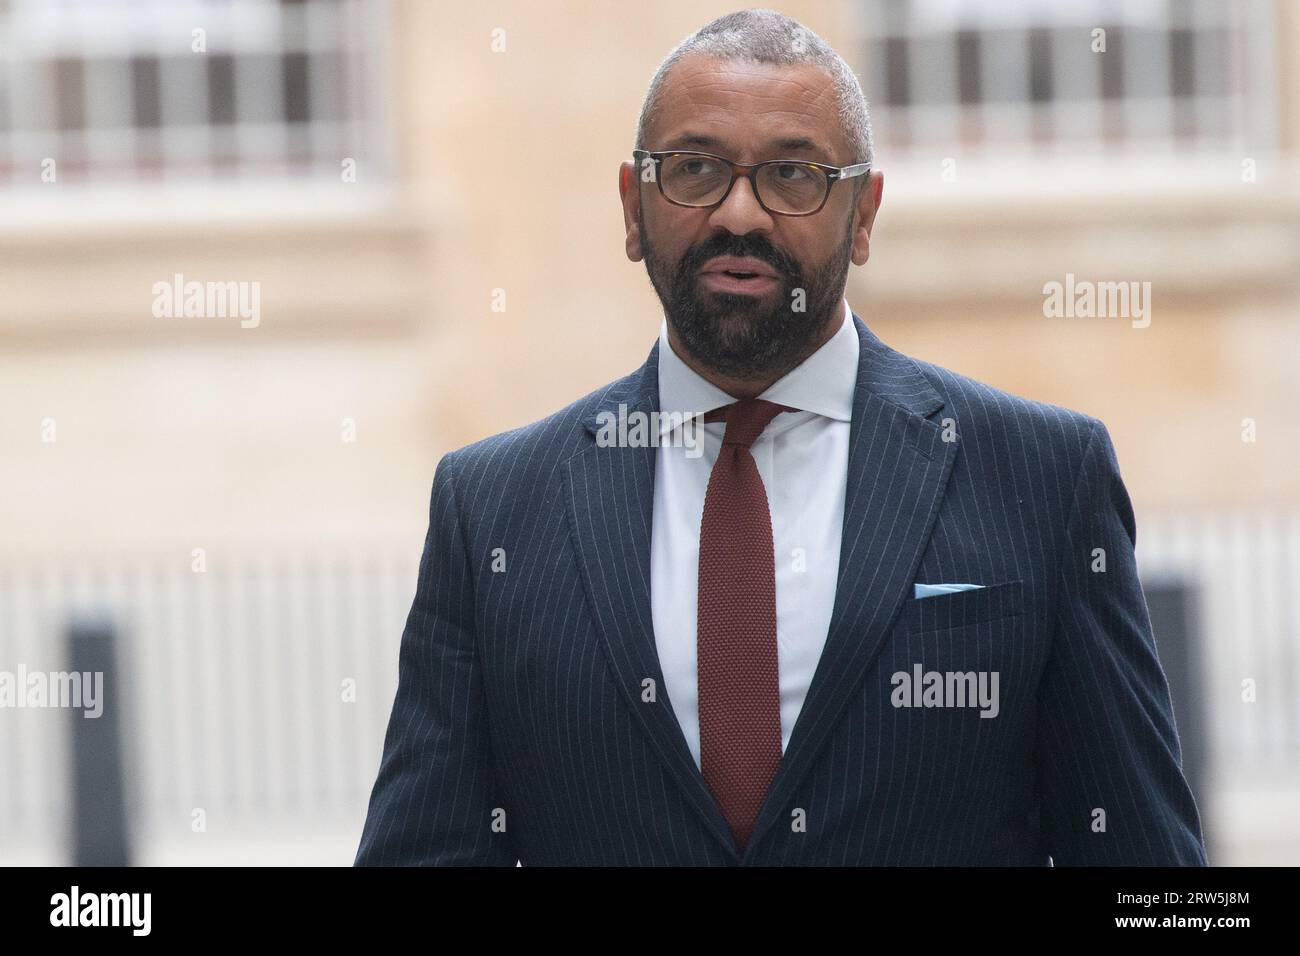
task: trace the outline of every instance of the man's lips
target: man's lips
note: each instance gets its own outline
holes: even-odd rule
[[[769,291],[778,285],[779,273],[762,260],[749,257],[717,257],[708,261],[700,271],[699,278],[704,286],[718,292],[753,294]]]
[[[740,277],[762,277],[774,279],[779,278],[779,273],[764,261],[753,257],[727,257],[711,258],[700,270],[700,274],[728,274]]]

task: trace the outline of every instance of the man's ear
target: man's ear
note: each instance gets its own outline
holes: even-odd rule
[[[859,222],[854,231],[851,260],[856,265],[862,265],[867,262],[869,255],[871,230],[883,196],[883,173],[878,170],[871,170],[856,202],[855,213]]]
[[[623,210],[625,226],[625,248],[629,260],[636,262],[643,258],[639,221],[641,191],[635,164],[627,160],[619,165],[619,189]]]

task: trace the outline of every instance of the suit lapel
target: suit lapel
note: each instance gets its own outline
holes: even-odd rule
[[[860,341],[859,372],[852,415],[845,507],[836,593],[827,640],[798,719],[749,841],[749,850],[757,846],[766,829],[777,821],[884,642],[887,632],[908,593],[931,532],[956,453],[955,443],[942,441],[942,427],[926,418],[944,404],[910,359],[885,346],[854,313]]]
[[[617,683],[652,744],[690,802],[729,853],[736,854],[730,831],[691,755],[668,696],[657,653],[650,600],[650,556],[656,449],[647,443],[641,447],[601,446],[595,442],[604,415],[627,415],[658,410],[658,342],[644,365],[636,372],[612,386],[585,422],[590,446],[566,462],[566,499],[580,568]],[[653,679],[657,702],[648,704],[640,698],[645,679]]]

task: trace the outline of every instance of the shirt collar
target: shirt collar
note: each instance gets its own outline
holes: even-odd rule
[[[815,352],[760,394],[760,398],[840,421],[850,422],[858,373],[860,343],[848,303],[844,298],[841,323],[836,333]],[[737,401],[733,397],[695,372],[673,350],[668,340],[666,319],[661,322],[658,367],[660,410],[668,412],[703,412]],[[661,420],[661,433],[669,427],[667,417]]]

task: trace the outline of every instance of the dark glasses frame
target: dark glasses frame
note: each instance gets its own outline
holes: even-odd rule
[[[816,214],[824,207],[836,182],[870,173],[871,163],[864,163],[841,167],[797,159],[776,159],[753,164],[742,164],[718,155],[700,151],[682,150],[650,151],[641,149],[633,149],[633,156],[639,171],[644,159],[649,158],[655,163],[655,177],[661,196],[669,203],[688,208],[711,208],[724,203],[739,176],[748,179],[755,198],[763,209],[773,215],[800,217]],[[792,213],[772,209],[762,200],[756,179],[758,170],[769,165],[796,165],[818,170],[827,176],[827,185],[821,201],[815,209],[801,213]],[[670,198],[664,192],[662,178],[660,172],[663,160],[672,156],[695,156],[715,160],[731,168],[731,179],[720,199],[709,203],[685,203]]]

